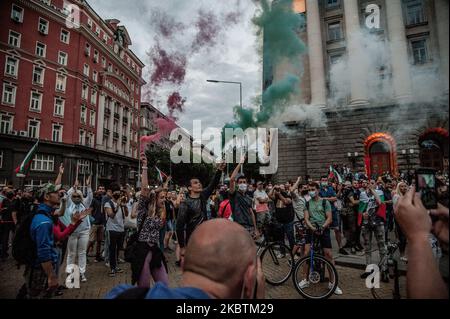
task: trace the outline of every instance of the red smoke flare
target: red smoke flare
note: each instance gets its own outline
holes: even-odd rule
[[[180,84],[184,82],[186,71],[186,62],[187,64],[186,56],[180,52],[177,52],[172,54],[168,54],[164,49],[160,48],[159,44],[157,43],[150,53],[150,58],[152,59],[154,67],[153,71],[151,75],[151,83],[155,86],[159,86],[163,82],[168,82],[176,84]]]
[[[183,33],[185,26],[182,22],[176,22],[174,18],[165,12],[161,11],[161,9],[154,9],[152,13],[152,25],[154,25],[162,36],[167,38],[171,38],[175,33]]]
[[[167,102],[167,106],[170,114],[172,117],[175,111],[182,112],[183,112],[183,108],[185,101],[186,103],[186,98],[180,97],[182,96],[178,93],[180,92],[173,92],[168,98]]]
[[[201,48],[206,47],[211,47],[215,45],[217,41],[217,37],[219,32],[221,28],[218,21],[217,16],[212,12],[206,12],[199,9],[197,23],[196,21],[195,25],[197,29],[197,33],[195,38],[192,44],[192,48],[193,52],[198,52]]]

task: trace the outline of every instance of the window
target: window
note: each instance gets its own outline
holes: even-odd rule
[[[90,113],[90,126],[95,127],[96,117],[96,112],[93,110],[91,110]]]
[[[92,90],[91,99],[91,104],[96,105],[97,97],[97,92],[96,90]]]
[[[98,75],[97,71],[93,70],[93,81],[97,82],[98,80]]]
[[[113,132],[116,132],[117,134],[118,130],[118,121],[114,120],[113,125]]]
[[[11,30],[9,31],[8,44],[15,47],[20,48],[21,38],[21,34]]]
[[[40,0],[47,5],[51,5],[51,0]]]
[[[39,135],[40,121],[36,120],[29,120],[28,123],[28,137],[33,138],[39,138]]]
[[[85,54],[86,56],[90,56],[90,47],[89,43],[86,43],[85,46]]]
[[[87,100],[88,96],[88,94],[89,90],[88,85],[84,84],[82,86],[82,99]]]
[[[332,9],[336,8],[340,6],[340,0],[326,0],[326,6],[328,9]]]
[[[54,156],[50,155],[36,154],[31,165],[31,170],[34,171],[44,171],[53,172],[54,170]]]
[[[65,100],[60,98],[55,98],[54,109],[54,115],[59,117],[63,117],[64,115],[64,110]]]
[[[30,110],[39,112],[41,111],[42,99],[42,94],[38,92],[33,91],[31,92],[30,105]]]
[[[58,63],[65,66],[67,65],[67,61],[68,57],[67,53],[60,51],[59,50],[58,59]]]
[[[6,58],[5,69],[5,73],[8,75],[15,76],[16,78],[18,71],[18,60],[12,57],[8,57]]]
[[[92,20],[89,18],[88,17],[87,23],[90,29],[91,27],[92,29]]]
[[[103,36],[103,40],[105,43],[108,42],[108,37],[105,33]]]
[[[340,40],[341,38],[342,33],[341,30],[341,23],[339,22],[334,22],[336,23],[332,23],[328,24],[328,40],[331,41],[336,40]]]
[[[33,84],[36,84],[43,85],[44,79],[44,70],[43,68],[38,66],[34,66],[33,69],[33,75],[32,80]]]
[[[413,25],[422,23],[426,21],[425,17],[424,10],[423,0],[407,0],[406,3],[406,7],[407,25]]]
[[[106,58],[104,57],[102,57],[102,67],[105,68],[106,66]]]
[[[94,147],[96,145],[94,144],[95,142],[94,134],[93,133],[89,133],[89,145],[90,147]]]
[[[82,106],[81,108],[80,117],[80,121],[82,124],[86,124],[86,122],[87,110],[85,106]]]
[[[46,56],[46,45],[42,43],[38,42],[36,44],[36,54],[37,56],[45,58]]]
[[[11,18],[11,19],[17,22],[23,22],[24,9],[14,4],[12,5]]]
[[[2,102],[5,104],[15,105],[16,91],[16,86],[6,83],[4,83],[3,86]]]
[[[62,134],[63,126],[59,124],[53,124],[52,129],[52,141],[57,142],[61,142],[62,140]]]
[[[11,115],[5,114],[0,114],[0,133],[3,134],[7,134],[11,132],[13,127],[13,119]]]
[[[342,58],[342,54],[332,54],[334,55],[330,55],[330,65],[333,65],[339,63]]]
[[[86,132],[84,130],[80,130],[79,133],[79,144],[83,145],[85,144],[86,136]]]
[[[83,74],[88,77],[89,77],[89,65],[85,64],[84,65],[83,70]]]
[[[67,77],[66,76],[61,74],[57,74],[56,79],[56,91],[65,92],[66,85],[66,81]]]
[[[42,18],[39,18],[38,29],[38,31],[42,34],[48,34],[49,24],[50,23],[46,20]]]
[[[64,43],[69,44],[70,40],[70,32],[66,30],[62,29],[61,28],[60,41]]]
[[[94,62],[97,63],[98,63],[99,59],[99,54],[97,50],[94,50]]]
[[[412,50],[413,52],[414,64],[423,64],[428,62],[428,58],[427,47],[426,39],[419,39],[421,40],[417,40],[411,41]]]
[[[108,72],[112,72],[113,68],[112,64],[110,62],[108,65]]]

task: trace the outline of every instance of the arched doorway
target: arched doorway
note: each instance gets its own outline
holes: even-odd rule
[[[448,133],[445,129],[439,128],[433,128],[428,130],[423,134],[419,137],[420,157],[420,165],[423,167],[429,167],[433,168],[437,170],[448,170],[448,153],[449,149],[448,142]]]
[[[396,146],[394,138],[388,134],[384,133],[374,133],[366,139],[364,143],[365,147],[365,159],[366,171],[370,176],[375,175],[379,176],[387,172],[393,175],[397,175]]]

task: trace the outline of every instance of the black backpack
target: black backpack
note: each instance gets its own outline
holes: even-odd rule
[[[35,260],[37,256],[37,248],[35,243],[31,236],[30,229],[33,218],[38,214],[46,214],[42,211],[37,211],[28,215],[19,226],[15,233],[12,245],[12,254],[17,263],[17,266],[20,267],[20,265],[32,265]]]

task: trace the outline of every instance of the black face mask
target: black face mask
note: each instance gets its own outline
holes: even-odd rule
[[[7,198],[10,199],[14,197],[14,192],[7,192],[6,195]]]
[[[302,196],[306,196],[308,194],[308,190],[302,190],[301,193]]]
[[[120,198],[120,194],[113,194],[112,197],[117,200],[118,199]]]

